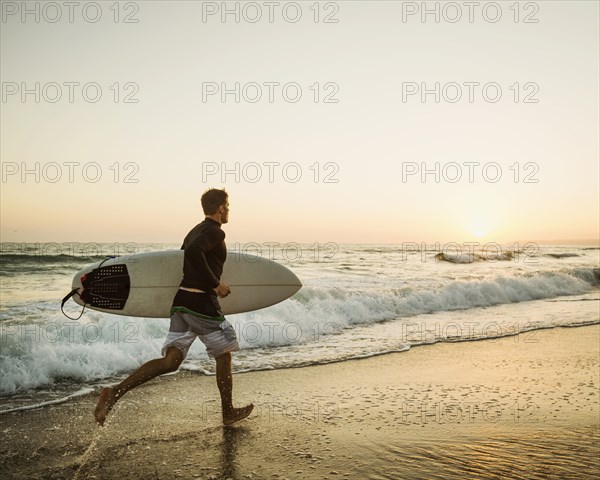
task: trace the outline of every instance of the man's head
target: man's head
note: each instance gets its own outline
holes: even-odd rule
[[[205,215],[223,224],[228,222],[229,207],[228,194],[225,190],[215,189],[209,189],[202,195],[201,200],[202,207]]]

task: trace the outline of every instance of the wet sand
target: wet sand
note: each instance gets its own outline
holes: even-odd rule
[[[249,418],[231,427],[222,427],[215,378],[188,372],[158,378],[128,393],[113,409],[104,428],[96,427],[92,414],[98,394],[82,397],[65,404],[1,415],[0,475],[4,478],[101,479],[127,478],[138,479],[194,478],[207,479],[269,479],[528,478],[594,478],[600,474],[600,325],[544,330],[501,339],[417,347],[407,352],[318,366],[238,374],[234,378],[234,398],[237,406],[252,402],[257,406]]]

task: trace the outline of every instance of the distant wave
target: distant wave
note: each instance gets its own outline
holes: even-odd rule
[[[468,264],[478,262],[483,262],[488,261],[492,262],[499,261],[510,261],[514,259],[515,254],[520,254],[524,252],[516,251],[508,251],[500,254],[482,254],[473,252],[471,253],[450,253],[440,252],[435,255],[435,259],[438,261],[443,261],[458,264]],[[557,259],[576,257],[580,257],[580,255],[576,253],[570,253],[550,253],[544,254],[544,256]]]
[[[581,255],[574,253],[547,253],[546,256],[547,256],[558,259],[563,258],[575,257],[579,257]]]
[[[574,269],[570,271],[570,274],[588,283],[593,286],[600,286],[600,268],[582,268],[580,269]]]
[[[89,263],[95,263],[103,260],[108,257],[105,255],[81,256],[64,254],[52,255],[38,255],[6,253],[2,253],[0,256],[0,266],[7,265],[22,265],[27,268],[31,268],[31,264],[42,264],[46,265],[53,264],[59,264],[63,265],[66,263],[72,264]]]
[[[80,256],[63,254],[55,255],[32,255],[10,254],[2,254],[0,257],[0,274],[4,276],[13,278],[15,277],[35,275],[71,275],[87,265],[100,262],[104,260],[108,257],[103,255],[85,256]]]
[[[438,261],[444,261],[452,263],[463,264],[484,261],[508,261],[513,260],[515,252],[509,251],[499,254],[488,254],[484,255],[476,253],[448,253],[440,252],[435,255],[435,259]]]

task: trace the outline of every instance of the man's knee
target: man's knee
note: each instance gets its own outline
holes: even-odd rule
[[[167,349],[164,357],[168,370],[172,372],[177,370],[184,359],[184,354],[176,347],[172,346]]]

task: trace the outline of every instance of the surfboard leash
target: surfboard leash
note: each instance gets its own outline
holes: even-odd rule
[[[85,310],[86,305],[88,304],[79,292],[78,293],[79,288],[75,288],[68,294],[62,299],[61,306],[61,312],[68,318],[72,320],[79,320],[82,316]],[[76,294],[80,297],[84,302],[82,310],[80,314],[77,318],[73,318],[68,315],[64,312],[64,305],[68,299]],[[99,268],[108,260],[115,257],[113,256],[107,256],[107,258],[101,262],[95,270]],[[87,274],[82,277],[82,282],[87,275]]]
[[[85,310],[87,303],[84,303],[82,310],[79,316],[75,318],[71,317],[64,312],[64,305],[69,298],[76,294],[81,298],[81,296],[78,292],[79,288],[75,288],[68,294],[62,299],[61,306],[61,312],[68,318],[72,320],[79,320],[83,314]]]

